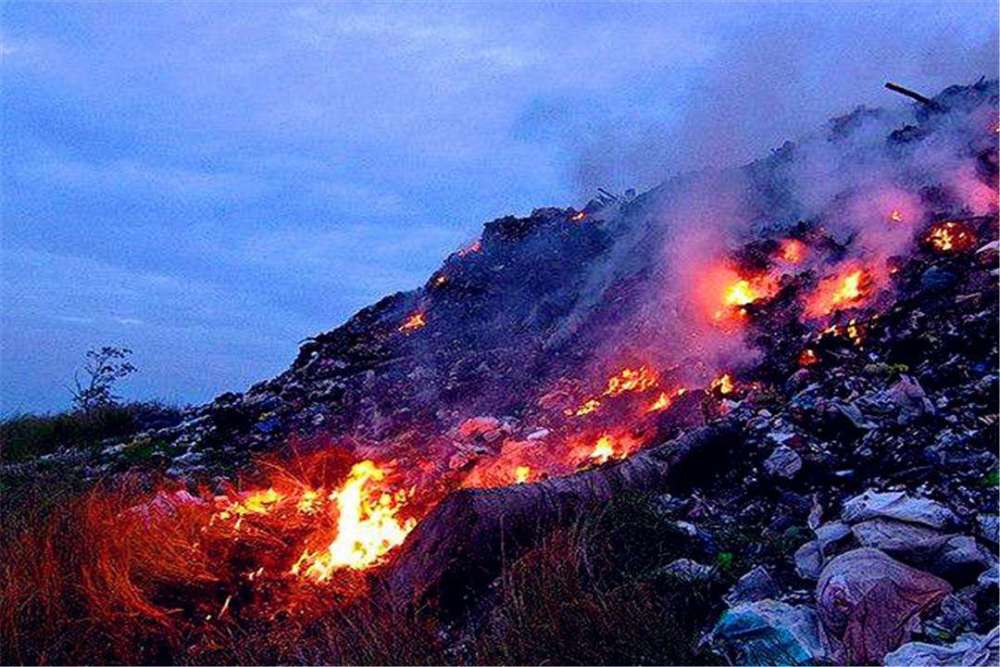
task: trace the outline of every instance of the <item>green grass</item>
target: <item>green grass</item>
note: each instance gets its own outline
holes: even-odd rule
[[[90,412],[71,411],[54,414],[33,415],[29,414],[11,416],[0,421],[0,458],[6,463],[26,461],[53,452],[62,447],[92,448],[108,438],[125,438],[150,425],[174,423],[179,419],[180,410],[153,402],[112,406]]]

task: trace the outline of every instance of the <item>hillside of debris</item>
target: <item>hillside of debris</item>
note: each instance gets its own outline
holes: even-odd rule
[[[989,664],[998,659],[998,404],[999,400],[998,82],[981,80],[897,111],[860,108],[740,169],[681,175],[641,195],[603,193],[581,209],[544,208],[487,223],[479,240],[449,256],[421,288],[387,297],[337,328],[307,340],[283,375],[184,412],[180,420],[85,451],[68,447],[32,461],[6,465],[2,553],[5,570],[0,636],[19,661],[452,663],[809,664]],[[78,482],[53,500],[55,479]]]

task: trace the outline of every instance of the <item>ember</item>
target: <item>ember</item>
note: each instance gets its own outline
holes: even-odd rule
[[[676,399],[687,391],[683,388],[679,388],[671,392],[661,392],[654,402],[650,404],[646,411],[648,413],[661,411],[670,407]]]
[[[481,241],[477,240],[472,243],[460,249],[457,253],[459,257],[463,257],[480,252],[482,248]]]
[[[729,269],[722,268],[711,272],[705,277],[704,298],[708,299],[709,311],[714,322],[721,325],[738,322],[747,315],[746,306],[772,296],[776,290],[776,285],[773,279],[767,275],[744,277]]]
[[[734,389],[734,384],[730,374],[725,374],[713,380],[710,385],[710,391],[714,391],[723,396],[732,393]]]
[[[903,222],[903,216],[902,212],[898,209],[893,209],[889,215],[889,220],[892,222]]]
[[[609,378],[607,387],[604,393],[605,396],[615,396],[625,392],[632,391],[642,392],[656,385],[657,381],[657,377],[654,371],[643,365],[636,369],[625,368],[617,375]]]
[[[424,327],[426,324],[424,313],[419,311],[409,316],[405,322],[399,327],[399,331],[406,333],[410,333]]]
[[[975,235],[968,225],[959,221],[947,221],[933,224],[924,239],[936,250],[943,253],[957,253],[967,251],[975,245],[976,239]]]
[[[872,292],[872,277],[865,269],[852,266],[840,273],[823,279],[813,294],[807,299],[806,314],[812,317],[828,315],[836,311],[861,305]]]
[[[589,456],[589,458],[598,464],[602,464],[606,462],[611,458],[615,456],[614,444],[611,438],[607,435],[602,435],[598,440]]]
[[[781,261],[788,264],[798,264],[802,262],[806,255],[807,251],[807,246],[801,241],[797,239],[785,239],[781,241],[777,255],[777,258]]]
[[[586,212],[582,211],[576,213],[569,217],[569,220],[573,222],[579,222],[584,220],[587,216]]]
[[[816,354],[811,348],[807,348],[800,353],[798,360],[798,364],[803,367],[815,365],[819,360]]]
[[[521,484],[522,483],[526,483],[529,479],[531,472],[530,466],[516,466],[514,473],[515,483]]]

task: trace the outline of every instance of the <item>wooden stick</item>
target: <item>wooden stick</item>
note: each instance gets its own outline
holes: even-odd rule
[[[906,88],[892,82],[885,82],[885,88],[911,98],[927,106],[937,110],[943,110],[943,108],[940,104],[933,100],[912,90]]]

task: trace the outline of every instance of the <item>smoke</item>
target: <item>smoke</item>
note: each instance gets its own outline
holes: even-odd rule
[[[670,114],[641,104],[636,108],[607,116],[604,123],[587,128],[570,148],[576,155],[569,170],[583,197],[592,194],[597,187],[647,189],[673,175],[694,169],[734,167],[763,155],[788,139],[795,139],[856,104],[904,109],[906,101],[882,89],[884,81],[895,80],[929,93],[956,82],[971,83],[981,76],[996,77],[999,70],[995,3],[942,7],[931,13],[913,10],[912,4],[882,3],[875,5],[853,4],[847,13],[843,7],[818,5],[767,5],[739,17],[717,17],[702,36],[710,56],[698,62],[677,62],[668,45],[664,45],[664,63],[670,63],[670,74],[651,77],[656,90],[646,91],[669,106]]]

